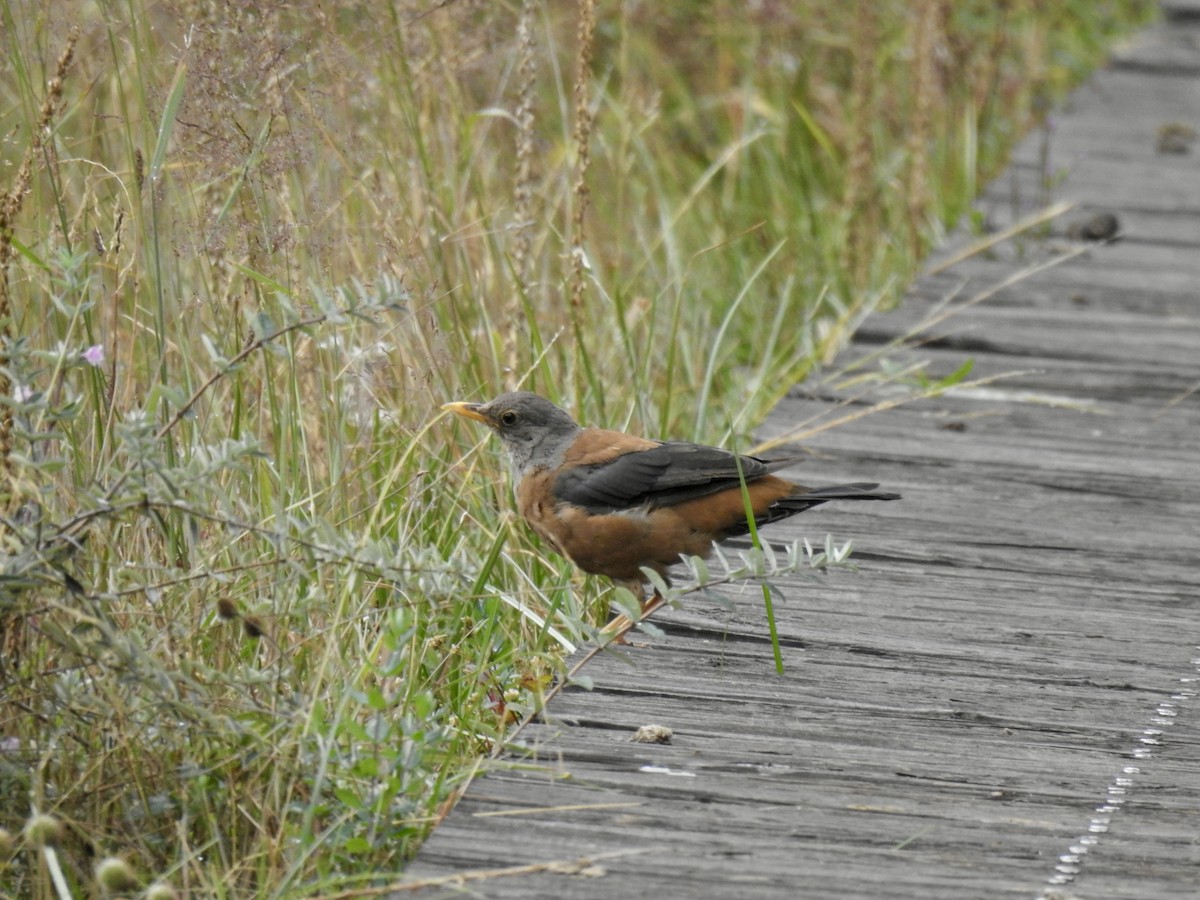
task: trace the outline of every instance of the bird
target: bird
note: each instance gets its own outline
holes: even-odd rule
[[[444,404],[442,409],[486,425],[499,436],[511,460],[519,512],[535,532],[585,573],[606,576],[645,602],[650,580],[643,569],[652,570],[669,583],[668,569],[686,556],[708,557],[715,543],[750,532],[744,489],[757,527],[774,523],[831,500],[899,500],[899,494],[879,490],[877,483],[855,483],[819,488],[804,487],[772,473],[796,462],[795,458],[769,460],[687,441],[655,440],[611,430],[580,426],[567,412],[535,393],[519,391],[504,393],[485,403],[458,401]]]

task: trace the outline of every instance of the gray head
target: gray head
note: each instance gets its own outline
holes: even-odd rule
[[[515,472],[519,475],[531,468],[540,466],[555,467],[561,463],[566,450],[581,430],[568,414],[549,401],[531,392],[520,391],[503,394],[484,404],[457,402],[445,404],[442,408],[486,424],[498,434],[510,455]]]

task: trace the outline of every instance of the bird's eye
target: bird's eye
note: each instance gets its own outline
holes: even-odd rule
[[[499,420],[502,425],[511,427],[517,424],[519,417],[515,411],[511,410],[506,410],[500,415]]]

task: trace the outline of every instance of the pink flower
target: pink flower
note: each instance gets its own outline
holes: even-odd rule
[[[89,347],[83,351],[82,356],[85,362],[93,366],[98,366],[102,364],[104,360],[104,348],[102,344],[97,344]]]

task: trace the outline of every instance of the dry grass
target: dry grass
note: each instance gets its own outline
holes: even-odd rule
[[[497,450],[435,415],[441,403],[523,384],[573,406],[581,418],[682,438],[742,439],[764,411],[915,269],[916,253],[957,217],[1013,139],[1145,4],[897,4],[860,17],[852,4],[583,5],[454,3],[50,4],[3,0],[0,162],[11,175],[0,203],[0,385],[3,445],[0,525],[0,893],[38,897],[93,891],[92,859],[122,857],[141,890],[159,878],[186,895],[296,895],[388,882],[509,722],[536,705],[569,642],[589,640],[606,599],[514,523]]]

